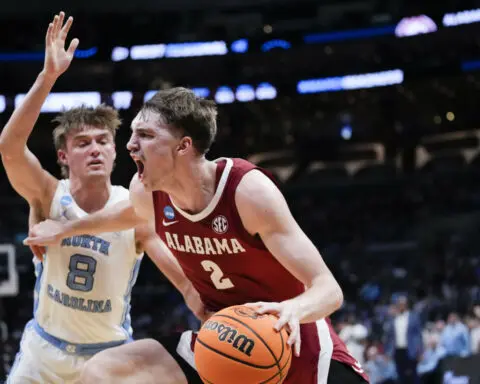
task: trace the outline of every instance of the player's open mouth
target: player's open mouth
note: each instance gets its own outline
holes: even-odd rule
[[[99,160],[93,160],[89,162],[88,165],[89,166],[96,166],[103,165],[103,161]]]
[[[143,162],[139,160],[135,160],[135,162],[137,166],[137,170],[139,178],[141,179],[143,178],[144,170],[144,166]]]

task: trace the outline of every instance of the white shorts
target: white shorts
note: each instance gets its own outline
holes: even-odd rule
[[[75,384],[79,383],[80,375],[83,365],[91,356],[84,356],[70,355],[46,341],[34,330],[32,324],[28,324],[24,332],[20,345],[20,350],[16,357],[9,375],[7,378],[6,384]]]

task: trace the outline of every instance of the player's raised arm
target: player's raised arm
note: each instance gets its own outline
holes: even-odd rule
[[[58,181],[44,169],[38,160],[27,147],[27,142],[40,113],[41,107],[59,76],[67,70],[73,58],[75,50],[78,45],[78,39],[73,39],[68,49],[65,51],[65,41],[73,20],[71,16],[63,26],[64,15],[62,11],[49,25],[46,35],[45,61],[43,69],[21,104],[14,112],[0,135],[0,152],[7,175],[14,189],[29,202],[40,201],[43,207],[48,206],[55,190]]]
[[[300,349],[299,324],[311,322],[327,317],[341,306],[343,299],[341,288],[324,262],[318,250],[301,229],[293,217],[282,194],[270,179],[259,171],[255,170],[245,174],[237,189],[236,196],[236,202],[239,213],[245,228],[252,234],[259,234],[266,246],[276,259],[291,273],[307,287],[306,291],[301,295],[281,303],[257,303],[260,312],[275,312],[281,317],[276,327],[280,328],[287,324],[292,328],[290,343],[298,343],[295,349],[298,355]]]
[[[29,246],[36,245],[46,246],[60,243],[63,238],[85,234],[96,234],[108,232],[115,232],[132,228],[148,222],[153,222],[154,216],[152,195],[144,190],[143,186],[138,180],[137,174],[135,175],[130,185],[130,200],[125,200],[79,219],[63,222],[48,220],[34,226],[30,231],[29,237],[24,240],[24,244]]]

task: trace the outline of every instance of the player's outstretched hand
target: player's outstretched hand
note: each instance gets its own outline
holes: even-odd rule
[[[294,300],[289,300],[281,302],[258,302],[245,304],[245,306],[252,308],[259,314],[273,314],[279,317],[279,319],[275,325],[274,328],[278,331],[285,327],[286,327],[290,333],[287,343],[294,348],[294,352],[297,357],[300,356],[301,343],[299,311],[298,307]]]
[[[29,233],[29,237],[24,240],[23,243],[31,247],[34,246],[45,246],[54,245],[60,243],[64,236],[65,225],[58,221],[47,220],[35,225],[30,229]]]
[[[49,25],[46,35],[45,41],[46,45],[45,54],[44,71],[45,75],[56,78],[58,77],[67,70],[74,56],[75,51],[80,41],[76,38],[71,41],[67,51],[65,48],[66,39],[74,19],[70,16],[64,24],[65,13],[60,11],[60,14],[55,16],[53,20]]]

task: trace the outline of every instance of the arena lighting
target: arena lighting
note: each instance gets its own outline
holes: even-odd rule
[[[83,105],[94,106],[98,106],[101,102],[101,97],[99,92],[72,92],[70,93],[52,93],[48,95],[46,100],[42,106],[41,112],[51,113],[60,112],[67,109]],[[15,108],[17,108],[22,102],[25,97],[25,94],[18,94],[15,98]]]
[[[0,62],[23,61],[43,61],[45,56],[44,51],[40,52],[8,52],[0,53]],[[89,58],[95,55],[98,51],[98,47],[93,47],[86,49],[77,49],[74,56],[80,59]]]
[[[271,100],[276,98],[277,96],[277,89],[273,86],[271,84],[264,82],[266,83],[260,83],[256,90],[255,95],[256,93],[256,98],[259,100]]]
[[[132,60],[140,60],[157,59],[165,57],[166,45],[164,44],[156,44],[154,45],[138,45],[130,47],[130,56]]]
[[[479,70],[480,68],[480,60],[473,60],[471,61],[463,61],[461,65],[462,71],[466,72],[470,71]]]
[[[128,91],[117,91],[112,94],[112,98],[113,104],[116,109],[129,109],[131,105],[131,103],[133,96],[132,92]]]
[[[469,24],[480,22],[480,9],[472,9],[474,10],[469,10],[453,13],[448,13],[444,15],[443,20],[443,26],[447,27],[451,27],[460,25]]]
[[[210,95],[210,91],[208,88],[204,87],[193,87],[195,88],[191,88],[191,89],[195,94],[197,97],[206,98]],[[144,102],[145,102],[151,99],[158,91],[159,90],[150,90],[145,93],[144,98]]]
[[[438,28],[436,24],[429,16],[423,15],[417,15],[419,16],[407,17],[403,18],[397,25],[395,29],[395,35],[398,37],[407,37],[436,32]]]
[[[286,50],[291,48],[291,43],[286,40],[280,39],[274,39],[266,42],[262,44],[261,49],[264,53],[271,50],[277,48],[285,49]]]
[[[164,57],[171,58],[191,57],[200,56],[226,55],[229,52],[225,41],[213,41],[211,42],[199,42],[185,43],[167,44],[166,52]]]
[[[251,101],[255,99],[255,92],[254,88],[250,85],[245,84],[243,85],[239,85],[236,90],[235,95],[236,99],[241,102],[247,102]]]
[[[345,140],[350,140],[352,136],[352,129],[350,125],[346,125],[344,126],[343,126],[340,133],[342,138]]]
[[[130,49],[130,58],[133,60],[142,60],[166,58],[177,58],[194,57],[220,55],[226,55],[228,52],[227,44],[223,41],[213,41],[209,42],[195,42],[181,43],[161,44],[139,45],[132,46]],[[115,47],[112,53],[112,60],[117,61],[126,59],[124,47]]]
[[[144,102],[145,102],[151,99],[158,91],[156,90],[149,90],[151,91],[147,91],[144,96]]]
[[[235,96],[233,91],[230,87],[226,86],[222,86],[217,89],[217,90],[214,97],[215,101],[219,104],[224,104],[233,103],[235,100]]]
[[[323,33],[317,33],[305,35],[303,39],[305,43],[309,44],[328,43],[336,41],[344,41],[349,40],[366,38],[379,36],[390,35],[394,34],[396,26],[391,24],[390,26],[369,28],[352,30],[342,31]]]
[[[0,113],[4,112],[6,108],[6,100],[5,96],[1,95],[0,96]]]
[[[248,39],[240,39],[231,43],[230,48],[231,51],[235,53],[245,53],[248,51],[249,45]]]
[[[371,73],[316,79],[302,80],[297,83],[297,91],[301,94],[329,92],[336,91],[360,89],[388,86],[402,83],[404,79],[404,74],[402,70],[398,69],[393,70]]]
[[[122,61],[128,59],[129,55],[129,49],[125,47],[123,47],[117,46],[119,47],[114,47],[112,50],[111,56],[111,60],[115,62]]]

